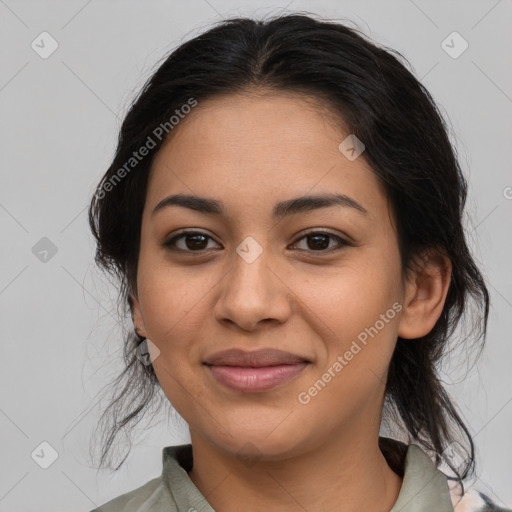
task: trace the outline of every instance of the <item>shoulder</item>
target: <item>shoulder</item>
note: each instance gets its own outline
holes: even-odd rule
[[[482,492],[472,487],[465,490],[464,494],[460,497],[460,489],[449,483],[450,491],[450,495],[454,509],[454,512],[512,512],[512,509],[502,507],[496,503],[488,496]]]
[[[143,485],[131,491],[121,495],[90,511],[92,512],[177,512],[185,507],[190,510],[189,503],[196,504],[205,501],[188,476],[186,469],[192,466],[192,448],[190,444],[164,447],[162,451],[162,471],[161,475],[148,481]]]
[[[478,489],[478,485],[470,485],[464,482],[464,494],[460,483],[448,477],[434,462],[429,454],[420,446],[413,443],[408,445],[390,438],[379,438],[379,445],[389,465],[399,476],[403,477],[402,487],[392,511],[409,510],[410,504],[414,502],[414,510],[419,512],[425,510],[437,510],[445,512],[512,512],[511,508],[494,502],[489,496]]]
[[[173,508],[166,493],[167,492],[160,476],[147,482],[143,485],[129,492],[119,496],[96,508],[89,512],[144,512],[148,511],[157,512],[176,512],[178,508]]]

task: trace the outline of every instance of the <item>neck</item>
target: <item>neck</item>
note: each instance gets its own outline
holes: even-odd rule
[[[361,432],[333,440],[322,439],[315,448],[284,459],[268,461],[263,456],[252,461],[241,461],[239,457],[221,450],[204,439],[191,432],[194,462],[189,477],[213,508],[219,512],[239,512],[241,502],[246,512],[265,510],[272,512],[280,510],[306,510],[310,512],[353,512],[361,510],[371,510],[377,512],[389,512],[396,501],[403,481],[389,466],[378,445],[378,433],[369,439],[368,432]]]

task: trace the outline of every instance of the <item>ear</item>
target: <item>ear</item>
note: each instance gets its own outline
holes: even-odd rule
[[[405,288],[405,296],[402,315],[398,327],[398,336],[407,339],[419,338],[428,334],[433,328],[441,314],[444,306],[450,283],[452,266],[448,257],[441,251],[432,249],[427,252],[422,253],[415,261],[412,269],[408,270]]]
[[[142,337],[146,337],[146,332],[143,319],[139,301],[135,294],[130,293],[128,300],[130,307],[133,324],[134,324],[134,328],[138,334]]]

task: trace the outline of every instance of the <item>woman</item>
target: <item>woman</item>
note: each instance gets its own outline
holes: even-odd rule
[[[142,90],[124,120],[114,161],[98,186],[88,214],[98,244],[96,262],[119,278],[123,303],[128,306],[135,330],[124,345],[127,367],[118,380],[127,383],[110,407],[116,420],[103,446],[102,465],[118,432],[143,412],[159,388],[189,425],[191,444],[163,448],[163,475],[95,510],[113,511],[232,511],[236,510],[399,511],[500,510],[486,497],[461,485],[474,473],[474,445],[468,430],[439,380],[436,368],[460,319],[471,305],[477,312],[468,342],[484,345],[489,305],[488,290],[467,246],[461,222],[467,187],[441,117],[431,96],[389,49],[380,48],[352,28],[302,15],[289,15],[266,21],[230,19],[180,46],[160,66]],[[381,425],[390,425],[405,442],[379,435]]]

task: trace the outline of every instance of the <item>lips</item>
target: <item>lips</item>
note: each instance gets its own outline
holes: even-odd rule
[[[302,372],[310,362],[306,358],[290,353],[273,349],[265,349],[249,352],[237,349],[232,349],[217,353],[207,358],[204,363],[209,371],[216,381],[229,389],[244,393],[255,393],[268,391],[290,380]]]
[[[215,354],[206,359],[205,364],[213,366],[227,366],[250,367],[257,368],[262,367],[303,363],[304,362],[309,362],[306,358],[287,352],[275,349],[263,349],[249,352],[238,349],[230,349]]]

